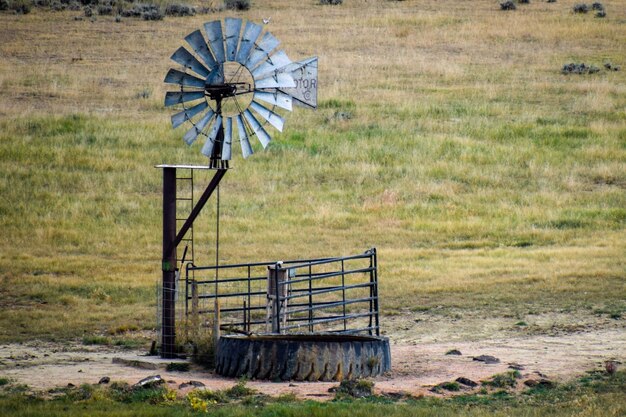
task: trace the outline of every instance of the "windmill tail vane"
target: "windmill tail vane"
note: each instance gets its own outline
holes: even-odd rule
[[[268,125],[282,132],[285,120],[280,113],[293,110],[294,105],[310,108],[317,108],[317,56],[295,62],[291,61],[283,50],[278,49],[280,42],[268,31],[262,35],[263,26],[237,18],[226,18],[223,23],[219,20],[205,23],[202,28],[191,33],[185,37],[186,45],[178,48],[171,57],[181,68],[170,68],[164,82],[179,87],[174,91],[166,92],[164,103],[166,107],[176,107],[179,111],[171,116],[172,127],[176,128],[186,123],[188,127],[182,138],[190,146],[200,138],[203,143],[201,153],[210,158],[211,167],[226,167],[231,159],[233,142],[238,142],[244,159],[254,154],[251,137],[255,136],[264,150],[272,139],[266,129]]]

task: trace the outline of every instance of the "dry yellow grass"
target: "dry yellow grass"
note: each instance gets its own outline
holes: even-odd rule
[[[162,107],[164,73],[172,66],[169,57],[186,35],[206,21],[234,15],[257,21],[271,15],[270,28],[293,60],[319,55],[320,109],[314,112],[295,110],[269,150],[244,161],[237,155],[222,187],[222,263],[349,254],[377,245],[380,254],[383,306],[388,310],[438,305],[485,309],[542,310],[569,308],[589,312],[599,308],[624,312],[626,265],[626,71],[567,76],[559,74],[563,63],[580,62],[601,66],[606,60],[626,67],[626,10],[622,1],[604,1],[609,16],[603,20],[571,13],[574,1],[521,5],[516,12],[500,12],[497,1],[345,1],[341,7],[318,6],[315,1],[258,0],[247,14],[227,12],[158,22],[100,17],[95,22],[72,20],[76,12],[53,13],[36,10],[27,16],[0,15],[0,176],[2,242],[0,246],[0,339],[77,334],[130,321],[148,329],[153,325],[153,285],[160,275],[160,173],[151,166],[160,163],[202,163],[198,148],[187,149],[168,123],[170,112]],[[198,233],[203,245],[200,264],[212,260],[213,207],[208,208]],[[335,111],[351,112],[351,120],[334,120]]]

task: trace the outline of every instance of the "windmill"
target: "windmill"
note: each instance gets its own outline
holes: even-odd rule
[[[225,18],[223,22],[219,20],[208,22],[185,37],[185,45],[178,48],[170,58],[179,65],[167,72],[164,82],[176,88],[166,92],[164,104],[177,110],[170,118],[174,129],[184,126],[183,140],[189,147],[201,142],[200,152],[210,159],[207,166],[177,165],[158,165],[163,171],[163,251],[162,266],[163,274],[161,354],[163,358],[175,358],[175,300],[177,253],[176,249],[192,226],[194,221],[223,178],[233,157],[233,149],[239,149],[244,159],[250,157],[257,146],[254,137],[264,150],[271,141],[269,126],[281,132],[286,122],[281,113],[293,110],[293,105],[311,108],[317,108],[317,56],[294,62],[290,60],[284,50],[278,48],[280,42],[269,31],[263,32],[263,26],[238,18]],[[215,174],[179,230],[177,230],[176,168],[215,170]],[[219,232],[216,241],[216,263],[218,262]]]
[[[165,82],[179,87],[177,91],[167,91],[165,98],[165,106],[178,106],[183,108],[171,117],[172,126],[176,128],[185,124],[190,125],[182,138],[190,146],[200,138],[204,139],[201,153],[210,158],[210,167],[227,167],[232,157],[232,143],[239,142],[242,155],[245,159],[254,153],[250,140],[254,135],[265,149],[272,139],[265,126],[270,125],[279,131],[283,130],[285,120],[276,110],[292,111],[293,104],[311,108],[317,108],[317,57],[293,63],[284,51],[277,49],[280,43],[268,30],[262,36],[263,26],[237,18],[225,18],[223,28],[220,20],[204,23],[204,31],[197,30],[184,37],[189,49],[182,46],[170,57],[183,69],[170,69],[165,78]],[[237,132],[234,136],[235,125]]]

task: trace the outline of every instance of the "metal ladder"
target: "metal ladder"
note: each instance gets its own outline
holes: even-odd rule
[[[186,221],[194,206],[194,174],[193,169],[188,169],[189,173],[185,176],[176,176],[177,188],[176,196],[177,212],[177,230],[180,230],[180,226]],[[177,251],[177,267],[182,267],[182,261],[187,262],[194,263],[194,234],[192,225],[183,239],[181,239],[180,251]],[[187,246],[188,250],[184,251]]]

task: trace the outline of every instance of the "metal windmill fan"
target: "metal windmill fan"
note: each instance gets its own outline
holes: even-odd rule
[[[186,36],[185,40],[190,48],[180,47],[171,57],[183,69],[170,69],[163,81],[179,86],[179,90],[166,92],[165,106],[178,106],[183,108],[171,117],[172,125],[175,129],[187,122],[191,125],[182,138],[190,146],[201,137],[205,139],[201,152],[210,158],[210,167],[227,167],[232,155],[233,138],[238,137],[243,157],[247,159],[253,152],[250,138],[255,135],[264,149],[272,138],[264,127],[268,124],[282,132],[285,119],[276,111],[280,109],[291,111],[293,104],[311,108],[317,108],[317,56],[293,63],[283,50],[278,50],[279,41],[269,32],[262,34],[263,26],[237,18],[225,18],[223,26],[219,20],[204,23],[203,30],[197,30]],[[233,134],[236,125],[237,136]]]

